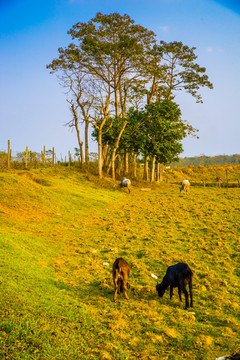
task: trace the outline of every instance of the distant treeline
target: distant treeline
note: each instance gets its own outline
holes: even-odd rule
[[[196,166],[203,165],[201,166],[214,165],[235,164],[240,164],[240,155],[236,154],[232,155],[220,155],[212,157],[203,155],[202,156],[194,157],[190,157],[180,158],[178,162],[171,165],[171,167],[179,167],[192,166]]]

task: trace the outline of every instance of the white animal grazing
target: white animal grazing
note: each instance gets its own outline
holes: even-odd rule
[[[184,179],[182,182],[182,186],[180,188],[180,194],[183,190],[186,194],[188,192],[190,187],[190,183],[189,180]]]
[[[120,188],[126,187],[128,190],[130,194],[131,181],[128,179],[126,178],[125,177],[119,185]]]
[[[238,353],[239,354],[231,355],[227,355],[220,357],[219,357],[214,360],[240,360],[240,354]]]

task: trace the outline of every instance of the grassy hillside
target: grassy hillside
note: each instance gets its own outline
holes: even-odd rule
[[[240,320],[240,304],[239,264],[240,188],[192,187],[189,195],[179,195],[178,184],[162,184],[149,191],[141,191],[141,187],[134,186],[130,195],[125,192],[114,191],[110,181],[99,184],[76,172],[70,172],[66,169],[45,169],[32,171],[12,171],[0,173],[0,290],[0,359],[118,359],[170,359],[209,360],[221,355],[240,351],[238,335]],[[187,262],[194,272],[194,307],[186,311],[178,298],[176,288],[171,302],[167,291],[162,299],[157,297],[155,280],[149,275],[153,273],[162,278],[168,266],[181,261]],[[112,262],[121,255],[131,265],[129,302],[120,295],[116,303],[112,303],[113,291],[111,272]]]

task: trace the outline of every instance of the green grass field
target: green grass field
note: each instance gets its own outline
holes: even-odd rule
[[[131,194],[113,189],[111,180],[100,182],[86,175],[60,168],[25,171],[8,171],[0,173],[0,326],[0,359],[57,359],[84,359],[127,360],[136,359],[209,360],[222,355],[240,351],[239,329],[240,321],[240,272],[239,261],[240,239],[240,189],[196,186],[192,186],[189,195],[180,194],[178,185],[170,182],[152,186],[152,191],[141,191],[141,186],[134,183]],[[158,276],[161,281],[168,266],[179,262],[187,262],[194,273],[193,287],[194,307],[184,311],[184,302],[180,303],[176,288],[171,302],[168,290],[162,298],[158,298],[151,272]],[[124,257],[131,266],[129,300],[125,300],[122,293],[113,304],[112,264],[117,257]]]

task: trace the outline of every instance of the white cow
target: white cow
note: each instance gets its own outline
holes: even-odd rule
[[[182,182],[182,186],[180,188],[180,194],[183,190],[186,194],[188,192],[190,187],[190,183],[189,180],[184,179]]]
[[[119,185],[120,188],[126,187],[128,190],[130,194],[131,181],[128,179],[126,178],[125,177]]]
[[[220,357],[219,357],[214,360],[240,360],[240,354],[238,353],[239,354],[231,355],[227,355]]]

